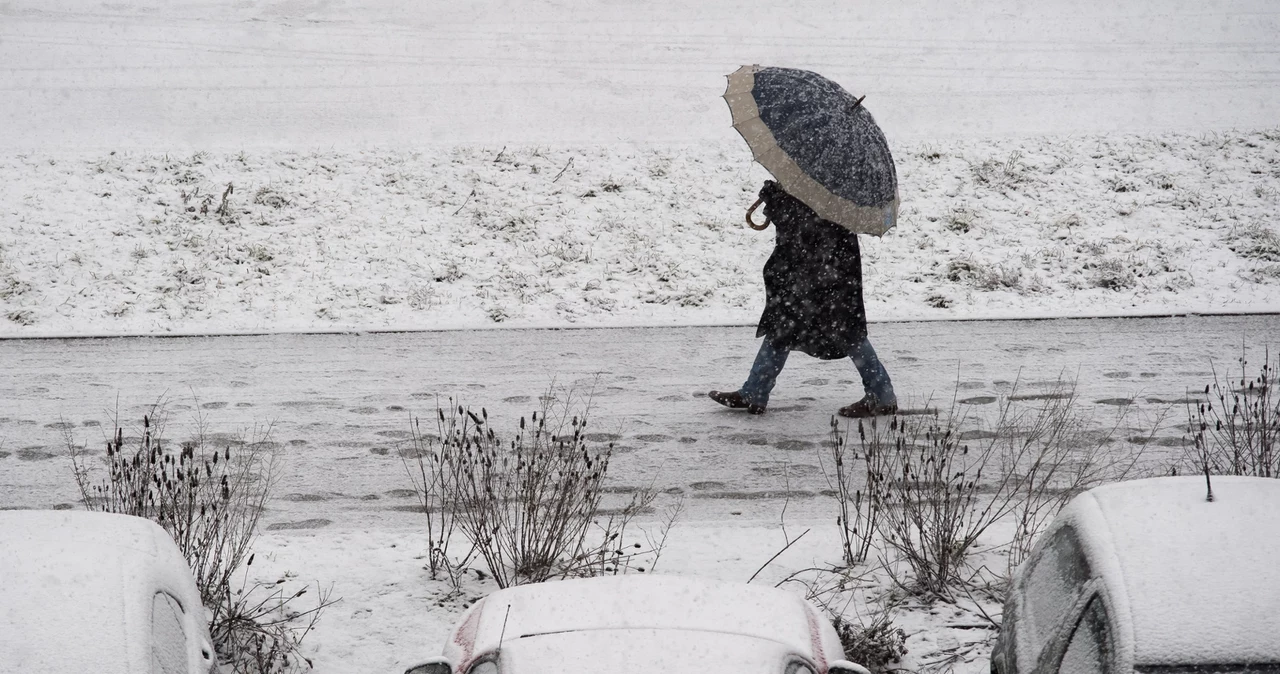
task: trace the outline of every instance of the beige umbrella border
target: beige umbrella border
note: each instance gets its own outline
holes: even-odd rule
[[[762,68],[757,65],[743,66],[728,76],[728,84],[723,97],[729,106],[734,127],[748,144],[756,161],[772,173],[787,192],[799,199],[811,208],[821,217],[841,225],[857,233],[881,236],[895,225],[898,217],[899,200],[896,190],[892,201],[884,205],[871,207],[859,205],[832,193],[804,172],[779,146],[773,134],[760,117],[759,110],[752,94],[755,83],[755,74]]]

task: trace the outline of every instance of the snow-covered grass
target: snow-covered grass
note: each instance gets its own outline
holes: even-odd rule
[[[0,159],[0,335],[471,328],[496,326],[750,324],[762,306],[761,266],[772,248],[772,235],[747,230],[741,218],[766,175],[738,145],[703,144],[664,148],[584,147],[462,147],[421,151],[196,153],[179,156],[120,152],[84,155],[22,154]],[[948,141],[895,147],[903,205],[899,226],[882,239],[863,237],[866,296],[871,320],[1280,310],[1280,130],[1229,133]]]

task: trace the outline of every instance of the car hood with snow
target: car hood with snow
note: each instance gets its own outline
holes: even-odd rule
[[[740,674],[785,674],[787,665],[794,660],[798,663],[793,672],[811,674],[810,665],[796,658],[787,647],[777,642],[752,637],[716,632],[695,632],[666,629],[607,629],[555,633],[509,640],[502,645],[499,670],[504,674],[587,674],[635,672],[660,672],[664,674],[707,674],[713,672]]]
[[[503,649],[500,665],[509,674],[538,674],[548,666],[540,654],[558,652],[555,667],[559,670],[625,671],[725,671],[782,674],[790,660],[805,662],[820,674],[844,655],[835,630],[806,600],[776,588],[709,582],[691,578],[631,575],[533,584],[499,591],[478,602],[465,614],[444,649],[444,655],[461,671]]]

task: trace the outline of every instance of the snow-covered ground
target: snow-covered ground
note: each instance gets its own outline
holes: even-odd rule
[[[766,175],[737,144],[700,144],[662,149],[622,147],[474,147],[412,151],[314,152],[275,151],[163,154],[126,151],[66,156],[34,152],[0,159],[0,335],[183,333],[752,323],[764,304],[760,269],[772,246],[772,233],[748,230],[742,216]],[[1280,311],[1280,129],[1246,132],[938,141],[896,145],[903,205],[899,226],[881,239],[863,237],[866,296],[871,320]]]
[[[760,266],[770,248],[769,234],[747,232],[740,219],[766,173],[751,163],[720,99],[726,73],[747,62],[814,68],[867,97],[899,160],[903,207],[901,225],[883,240],[866,240],[867,297],[872,320],[1275,310],[1280,251],[1275,216],[1280,185],[1275,124],[1280,106],[1280,16],[1266,0],[1080,5],[1064,0],[833,5],[823,0],[616,3],[605,0],[486,0],[445,6],[384,0],[105,2],[15,0],[0,9],[0,336],[598,325],[740,324],[753,322],[761,303]]]
[[[867,95],[898,159],[903,206],[900,226],[882,239],[863,238],[868,305],[872,320],[1280,311],[1280,134],[1277,130],[1280,14],[1268,0],[1112,3],[1059,0],[886,3],[556,0],[405,3],[388,1],[13,0],[0,4],[0,336],[752,323],[763,302],[759,274],[772,234],[747,231],[740,218],[765,176],[728,126],[723,76],[745,62],[813,68]],[[341,598],[306,643],[320,673],[388,671],[435,651],[461,606],[421,572],[422,536],[402,524],[265,533],[256,573],[332,583]],[[745,580],[785,542],[776,522],[687,522],[675,528],[661,571]],[[915,669],[963,653],[956,672],[985,672],[985,649],[965,645],[990,636],[970,610],[942,606],[900,613]],[[814,531],[762,573],[762,581],[839,559],[835,530],[829,524],[792,522]]]
[[[158,396],[170,398],[168,436],[174,443],[189,439],[199,418],[219,444],[270,424],[283,461],[276,496],[267,505],[254,575],[270,582],[289,573],[291,586],[318,581],[344,600],[327,613],[305,647],[321,674],[396,670],[394,664],[435,651],[462,602],[438,604],[446,588],[421,571],[425,532],[401,457],[412,454],[408,416],[420,416],[428,433],[436,397],[459,396],[468,406],[485,407],[496,431],[511,433],[518,418],[535,410],[551,382],[592,392],[590,443],[614,442],[608,488],[622,497],[646,486],[684,495],[686,505],[657,570],[743,581],[784,544],[780,519],[791,536],[814,529],[755,581],[774,583],[795,569],[837,563],[836,504],[822,470],[832,412],[861,395],[850,363],[792,357],[764,417],[720,408],[705,397],[707,388],[737,385],[745,374],[758,341],[746,327],[595,330],[505,330],[178,339],[0,340],[0,507],[76,507],[65,438],[99,452],[116,410],[129,438]],[[1053,321],[895,323],[872,326],[872,336],[903,400],[947,409],[954,402],[964,418],[959,435],[981,445],[1004,396],[1019,392],[1018,410],[1036,409],[1065,379],[1075,383],[1079,412],[1100,429],[1117,429],[1107,454],[1125,456],[1138,451],[1154,470],[1165,470],[1184,450],[1185,401],[1197,402],[1215,374],[1235,378],[1243,343],[1254,373],[1263,347],[1280,333],[1278,315]],[[992,637],[968,603],[926,607],[915,601],[892,617],[908,631],[913,664],[943,659],[952,648],[971,659],[960,672],[986,672],[985,650],[964,645]],[[999,572],[1006,563],[994,546],[1008,541],[1008,532],[991,531],[977,562]],[[883,576],[867,579],[871,595],[887,588]],[[492,589],[492,584],[474,584],[467,598]],[[846,608],[852,614],[871,609],[856,601]]]
[[[424,555],[425,543],[421,532],[392,526],[375,530],[295,531],[270,532],[259,539],[256,577],[268,581],[287,576],[291,588],[318,583],[342,601],[329,608],[305,643],[304,652],[314,660],[317,674],[364,672],[397,674],[410,665],[440,653],[448,633],[467,606],[497,588],[491,580],[479,581],[469,573],[461,593],[455,593],[445,580],[430,580]],[[754,583],[773,585],[796,573],[798,579],[781,586],[803,595],[817,577],[804,569],[829,567],[841,555],[838,530],[832,523],[778,520],[771,522],[681,522],[672,528],[664,551],[653,568],[658,573],[700,577],[744,583],[759,571]],[[999,606],[978,589],[951,604],[925,606],[916,601],[894,598],[889,574],[872,564],[848,584],[854,589],[835,598],[829,593],[819,598],[844,608],[847,620],[869,625],[888,604],[893,606],[894,625],[905,631],[908,654],[897,666],[906,671],[950,671],[959,674],[986,674],[992,631],[982,612],[998,617]],[[978,560],[1002,572],[1005,567],[1000,554],[985,552]],[[773,561],[768,561],[792,541],[796,541]],[[310,607],[303,597],[297,608]]]

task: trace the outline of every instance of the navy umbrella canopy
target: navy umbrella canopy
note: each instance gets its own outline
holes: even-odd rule
[[[787,192],[804,202],[820,216],[856,232],[879,236],[895,225],[899,203],[895,166],[884,136],[860,98],[856,98],[835,83],[815,73],[797,69],[745,65],[730,75],[724,97],[730,108],[734,126],[749,144],[756,160],[771,172]]]

